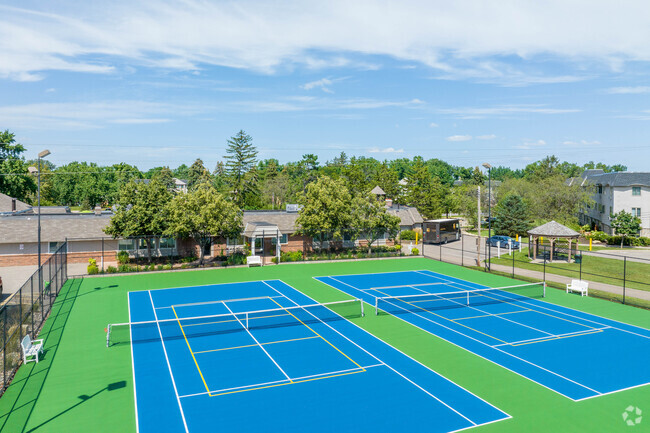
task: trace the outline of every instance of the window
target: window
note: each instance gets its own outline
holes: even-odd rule
[[[145,238],[140,238],[138,244],[138,248],[141,250],[146,250],[147,248],[147,239]],[[155,248],[155,244],[151,246]]]
[[[598,194],[602,194],[603,190],[603,189],[602,185],[598,185]]]
[[[63,246],[63,242],[49,242],[48,247],[48,253],[51,254],[55,253],[62,244]]]
[[[134,242],[136,242],[132,239],[121,239],[119,240],[118,241],[118,249],[119,251],[123,251],[134,250]]]
[[[230,247],[243,246],[244,244],[244,239],[241,235],[236,238],[228,238],[227,241],[227,246]]]
[[[632,216],[641,217],[641,208],[632,208]]]
[[[280,244],[287,244],[288,242],[288,234],[282,234],[280,237]],[[274,245],[276,244],[276,238],[274,237],[275,238],[271,238],[271,242],[273,246]]]
[[[632,195],[635,196],[640,196],[641,194],[641,187],[632,187]]]
[[[176,248],[176,239],[172,238],[161,238],[159,242],[159,247],[162,248],[172,248],[170,249]]]

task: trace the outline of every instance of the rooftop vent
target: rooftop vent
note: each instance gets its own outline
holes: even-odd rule
[[[297,204],[287,204],[286,207],[286,212],[289,213],[297,213],[302,207],[301,205]]]

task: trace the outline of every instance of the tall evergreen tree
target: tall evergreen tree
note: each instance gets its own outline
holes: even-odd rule
[[[493,226],[496,234],[501,235],[505,235],[513,237],[516,235],[524,235],[530,229],[532,224],[527,205],[520,195],[514,194],[507,194],[497,205],[494,213],[495,219]]]
[[[437,218],[441,216],[443,211],[443,197],[446,191],[438,178],[431,176],[427,167],[421,157],[416,157],[412,171],[408,176],[408,182],[406,196],[407,204],[414,206],[426,218]]]
[[[212,177],[207,169],[204,165],[202,160],[199,158],[189,167],[187,179],[188,183],[188,189],[190,190],[195,188],[199,185],[206,182],[210,183],[212,181]]]
[[[252,137],[241,130],[227,141],[228,145],[226,149],[226,171],[228,175],[228,182],[231,189],[230,192],[234,200],[240,207],[244,207],[247,200],[247,195],[255,194],[257,191],[257,177],[249,174],[255,166],[258,152],[252,141]]]

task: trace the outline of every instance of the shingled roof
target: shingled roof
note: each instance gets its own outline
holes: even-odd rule
[[[529,235],[550,237],[553,238],[575,238],[579,237],[579,233],[561,224],[554,221],[551,221],[547,223],[527,231]]]
[[[600,170],[586,170],[581,177],[591,184],[598,184],[616,187],[639,186],[650,186],[650,172],[621,172],[605,173]]]
[[[12,212],[12,202],[13,198],[7,195],[0,193],[0,213],[8,212]],[[21,201],[16,199],[16,211],[19,212],[29,210],[31,206]]]

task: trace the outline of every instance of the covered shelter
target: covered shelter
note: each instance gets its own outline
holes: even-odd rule
[[[548,257],[548,261],[553,261],[554,258],[558,258],[560,254],[566,253],[568,262],[572,262],[575,257],[578,243],[579,233],[555,221],[551,221],[547,223],[527,231],[530,237],[528,253],[528,257],[531,258],[531,249],[533,259],[537,259],[540,248],[543,251],[544,257]],[[547,238],[550,243],[550,248],[548,248],[548,256],[545,245],[540,245],[543,238]],[[558,240],[562,248],[558,248]],[[568,244],[566,249],[563,244]]]
[[[250,240],[251,248],[251,254],[256,256],[259,252],[263,256],[267,249],[264,244],[266,243],[267,239],[274,239],[275,249],[275,256],[280,257],[280,251],[281,239],[283,234],[277,225],[270,222],[260,221],[256,222],[248,222],[244,229],[243,235]]]

